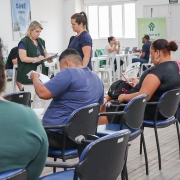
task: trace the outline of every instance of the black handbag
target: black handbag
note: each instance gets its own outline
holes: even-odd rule
[[[108,91],[108,95],[114,100],[118,99],[118,96],[121,94],[128,94],[129,92],[132,88],[133,87],[129,85],[129,84],[122,80],[117,80],[119,81],[114,82],[110,87]]]

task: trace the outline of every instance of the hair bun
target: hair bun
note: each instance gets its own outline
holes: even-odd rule
[[[178,44],[177,46],[176,42],[172,41],[170,41],[167,46],[167,48],[171,51],[176,51],[178,48]]]

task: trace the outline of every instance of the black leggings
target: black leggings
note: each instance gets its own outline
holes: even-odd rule
[[[114,66],[115,72],[117,70],[117,66],[116,57],[114,60]],[[124,62],[121,60],[120,61],[120,66],[122,66]]]
[[[49,145],[49,149],[60,150],[62,149],[63,139],[63,134],[58,132],[54,132],[49,130],[46,130],[47,138],[48,136]],[[77,147],[75,143],[70,139],[67,136],[66,138],[65,149],[70,149],[75,148]]]

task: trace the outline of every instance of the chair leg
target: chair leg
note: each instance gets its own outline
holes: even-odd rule
[[[128,176],[127,165],[125,168],[125,174],[126,180],[128,180]]]
[[[56,167],[53,167],[53,173],[57,172],[56,171]],[[57,158],[54,158],[54,161],[57,161]]]
[[[128,180],[128,174],[127,167],[127,163],[128,151],[130,144],[128,143],[126,151],[125,157],[124,161],[125,160],[123,169],[121,173],[121,180]]]
[[[160,171],[161,169],[161,158],[160,149],[159,142],[158,138],[157,129],[155,126],[154,128],[156,140],[157,149],[158,155],[159,169]]]
[[[142,135],[141,133],[140,140],[140,154],[142,154]]]
[[[142,131],[141,135],[143,146],[145,159],[146,169],[146,175],[149,175],[148,165],[148,161],[146,148],[145,141],[144,134]]]
[[[126,162],[125,163],[123,169],[121,173],[121,180],[128,180],[128,174]]]
[[[180,137],[179,128],[179,124],[177,120],[176,122],[176,126],[178,139],[179,147],[179,158],[180,156]]]

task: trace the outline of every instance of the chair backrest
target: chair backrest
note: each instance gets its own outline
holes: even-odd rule
[[[137,62],[129,64],[127,68],[126,69],[125,74],[126,72],[127,71],[134,68],[140,68],[140,62]]]
[[[125,155],[127,147],[127,144],[129,139],[130,131],[126,130],[121,130],[123,131],[118,131],[110,135],[105,136],[94,141],[85,148],[80,157],[80,165],[77,167],[76,172],[82,180],[86,179],[87,180],[113,180],[117,179],[117,178],[121,172],[124,165]]]
[[[10,171],[0,174],[0,179],[3,180],[27,180],[27,171],[24,169],[16,169],[18,170],[14,170]]]
[[[130,69],[124,73],[123,74],[126,78],[127,79],[132,78],[136,78],[138,75],[139,71],[139,67],[135,67]],[[122,76],[122,80],[126,80],[123,78]]]
[[[98,123],[98,115],[100,107],[99,104],[95,103],[78,109],[73,112],[70,116],[69,119],[69,124],[66,126],[65,131],[69,137],[73,140],[75,140],[76,137],[80,135],[85,135],[90,134],[94,135],[96,132],[97,127]]]
[[[145,94],[141,94],[143,95],[140,95],[134,98],[130,101],[128,103],[125,107],[124,110],[125,113],[123,117],[125,124],[131,128],[132,129],[139,129],[142,125],[144,117],[144,113],[146,105],[147,99],[147,95]]]
[[[173,89],[175,90],[171,90],[166,92],[160,97],[158,107],[160,113],[167,118],[174,116],[177,110],[179,104],[180,98],[180,89]]]
[[[108,68],[112,68],[113,71],[114,69],[114,60],[116,56],[116,54],[117,53],[113,52],[109,54],[106,61],[106,70]]]
[[[18,92],[9,94],[3,96],[3,98],[9,101],[21,104],[26,105],[31,107],[31,93],[29,92]]]
[[[95,52],[95,57],[100,57],[98,56],[103,55],[103,51],[102,53],[101,49],[96,49]]]

